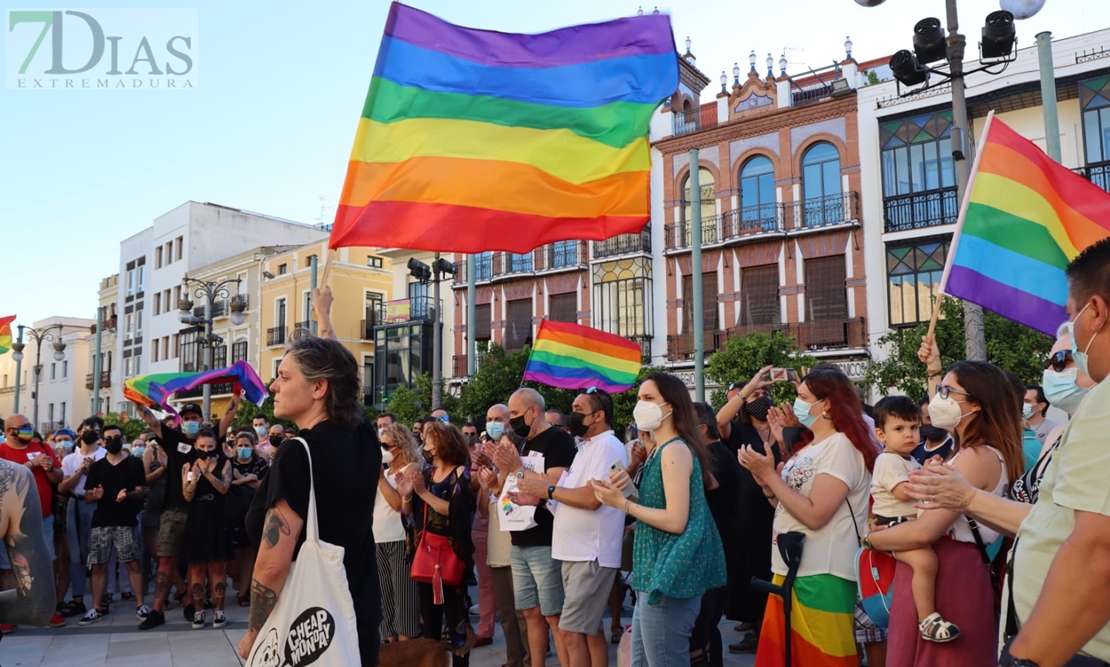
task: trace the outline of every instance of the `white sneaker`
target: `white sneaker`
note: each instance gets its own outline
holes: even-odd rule
[[[214,617],[213,628],[216,629],[224,628],[227,624],[226,616],[224,610],[216,610],[214,613]]]
[[[469,607],[469,615],[474,616],[480,616],[479,606],[476,604]]]
[[[144,604],[136,608],[135,615],[137,619],[142,620],[146,620],[150,613],[151,609],[146,605]]]
[[[206,622],[206,614],[204,610],[194,612],[192,624],[192,629],[204,629]]]
[[[84,627],[96,623],[102,619],[107,615],[94,608],[88,611],[85,615],[78,623],[78,625]]]

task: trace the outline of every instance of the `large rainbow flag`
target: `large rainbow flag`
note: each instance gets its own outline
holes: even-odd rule
[[[166,373],[137,376],[126,380],[124,384],[124,397],[129,400],[176,415],[176,412],[169,403],[169,399],[174,393],[191,389],[207,384],[215,384],[233,382],[237,393],[241,388],[245,399],[261,407],[269,393],[265,385],[251,366],[245,361],[241,360],[229,367],[196,373]]]
[[[678,61],[668,15],[645,15],[533,35],[511,34],[460,27],[400,3],[392,2],[355,141],[330,240],[330,247],[373,246],[469,253],[499,250],[522,253],[556,240],[600,240],[641,230],[649,219],[650,150],[647,138],[650,119],[661,101],[675,93],[678,83]]]
[[[853,629],[856,595],[855,583],[828,573],[797,578],[793,586],[791,617],[792,663],[799,666],[840,667],[855,667],[859,662],[853,637]],[[755,661],[756,667],[786,667],[784,654],[786,634],[783,598],[777,595],[769,595]],[[782,575],[774,574],[773,584],[781,585],[785,579]]]
[[[0,317],[0,354],[4,354],[11,349],[13,342],[11,327],[12,322],[16,319],[16,315],[10,315],[12,316]]]
[[[1049,158],[1041,149],[992,115],[988,117],[942,281],[941,292],[979,304],[1005,317],[1052,336],[1068,317],[1065,307],[1068,291],[1065,268],[1082,250],[1110,235],[1110,194]]]
[[[528,380],[554,387],[569,389],[599,388],[611,393],[623,392],[634,385],[642,365],[642,350],[638,344],[622,337],[578,324],[552,321],[544,319],[540,323],[522,380]]]

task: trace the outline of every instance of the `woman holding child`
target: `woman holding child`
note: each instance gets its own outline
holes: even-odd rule
[[[795,531],[805,534],[801,564],[794,586],[791,618],[793,663],[810,667],[843,667],[859,665],[852,628],[856,596],[854,559],[860,527],[866,523],[871,470],[877,454],[863,420],[861,403],[852,383],[839,369],[824,366],[811,372],[799,386],[793,412],[806,429],[785,463],[776,468],[773,459],[745,445],[737,454],[742,466],[750,470],[775,510],[774,535]],[[776,596],[769,596],[756,658],[756,667],[777,667],[784,664],[785,629],[782,600]],[[777,548],[771,549],[774,583],[781,584],[788,570]],[[784,413],[775,408],[768,417],[776,440],[783,446]]]
[[[891,611],[887,665],[894,667],[926,665],[933,667],[993,667],[997,658],[997,620],[989,571],[983,563],[971,524],[960,514],[948,510],[926,511],[920,518],[869,533],[863,546],[902,554],[931,547],[937,561],[934,607],[961,630],[959,638],[949,643],[937,643],[937,618],[920,619],[914,596],[913,568],[901,559],[897,567]],[[977,488],[1000,497],[1010,481],[1021,477],[1023,462],[1019,407],[1021,400],[1002,371],[986,362],[960,361],[949,367],[928,407],[933,425],[955,433],[961,450],[949,463]],[[984,545],[996,541],[1000,534],[984,526],[976,528]],[[939,353],[928,357],[939,366]]]

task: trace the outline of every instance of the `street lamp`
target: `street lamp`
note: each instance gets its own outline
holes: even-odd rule
[[[16,373],[16,390],[14,402],[14,413],[19,411],[19,388],[21,381],[21,368],[25,346],[23,342],[25,331],[36,343],[36,358],[33,370],[35,377],[34,390],[32,396],[34,402],[32,423],[35,428],[39,428],[39,389],[42,369],[41,356],[43,342],[53,341],[54,352],[53,357],[55,361],[64,361],[66,345],[61,339],[63,325],[59,323],[38,329],[22,325],[18,325],[18,341],[12,345],[13,352],[12,359],[17,362]]]
[[[454,277],[457,273],[457,267],[454,263],[442,258],[436,252],[434,261],[431,267],[413,257],[408,260],[407,267],[411,275],[424,285],[433,279],[435,283],[432,310],[433,338],[433,352],[434,358],[432,372],[432,410],[441,409],[442,384],[442,352],[441,327],[439,307],[440,301],[440,284],[444,277]]]
[[[194,297],[204,302],[204,318],[197,318],[193,312],[193,301],[186,296],[178,302],[179,320],[184,324],[195,326],[204,324],[204,338],[203,371],[211,370],[212,360],[212,347],[223,342],[221,337],[212,333],[213,318],[212,314],[214,303],[218,298],[230,302],[230,319],[233,325],[240,326],[245,320],[246,300],[240,295],[231,296],[228,286],[234,282],[237,290],[242,280],[238,278],[219,281],[206,281],[185,276],[182,281],[186,291],[192,287]],[[203,388],[203,410],[206,418],[210,418],[211,392],[211,385],[205,384]]]

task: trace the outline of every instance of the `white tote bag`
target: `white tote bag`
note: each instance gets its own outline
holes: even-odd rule
[[[247,667],[356,667],[361,664],[355,612],[344,565],[344,548],[320,541],[313,483],[311,454],[304,439],[296,438],[305,449],[309,462],[310,494],[305,526],[306,539],[300,549],[297,560],[292,564],[275,608],[262,628],[246,663]]]

